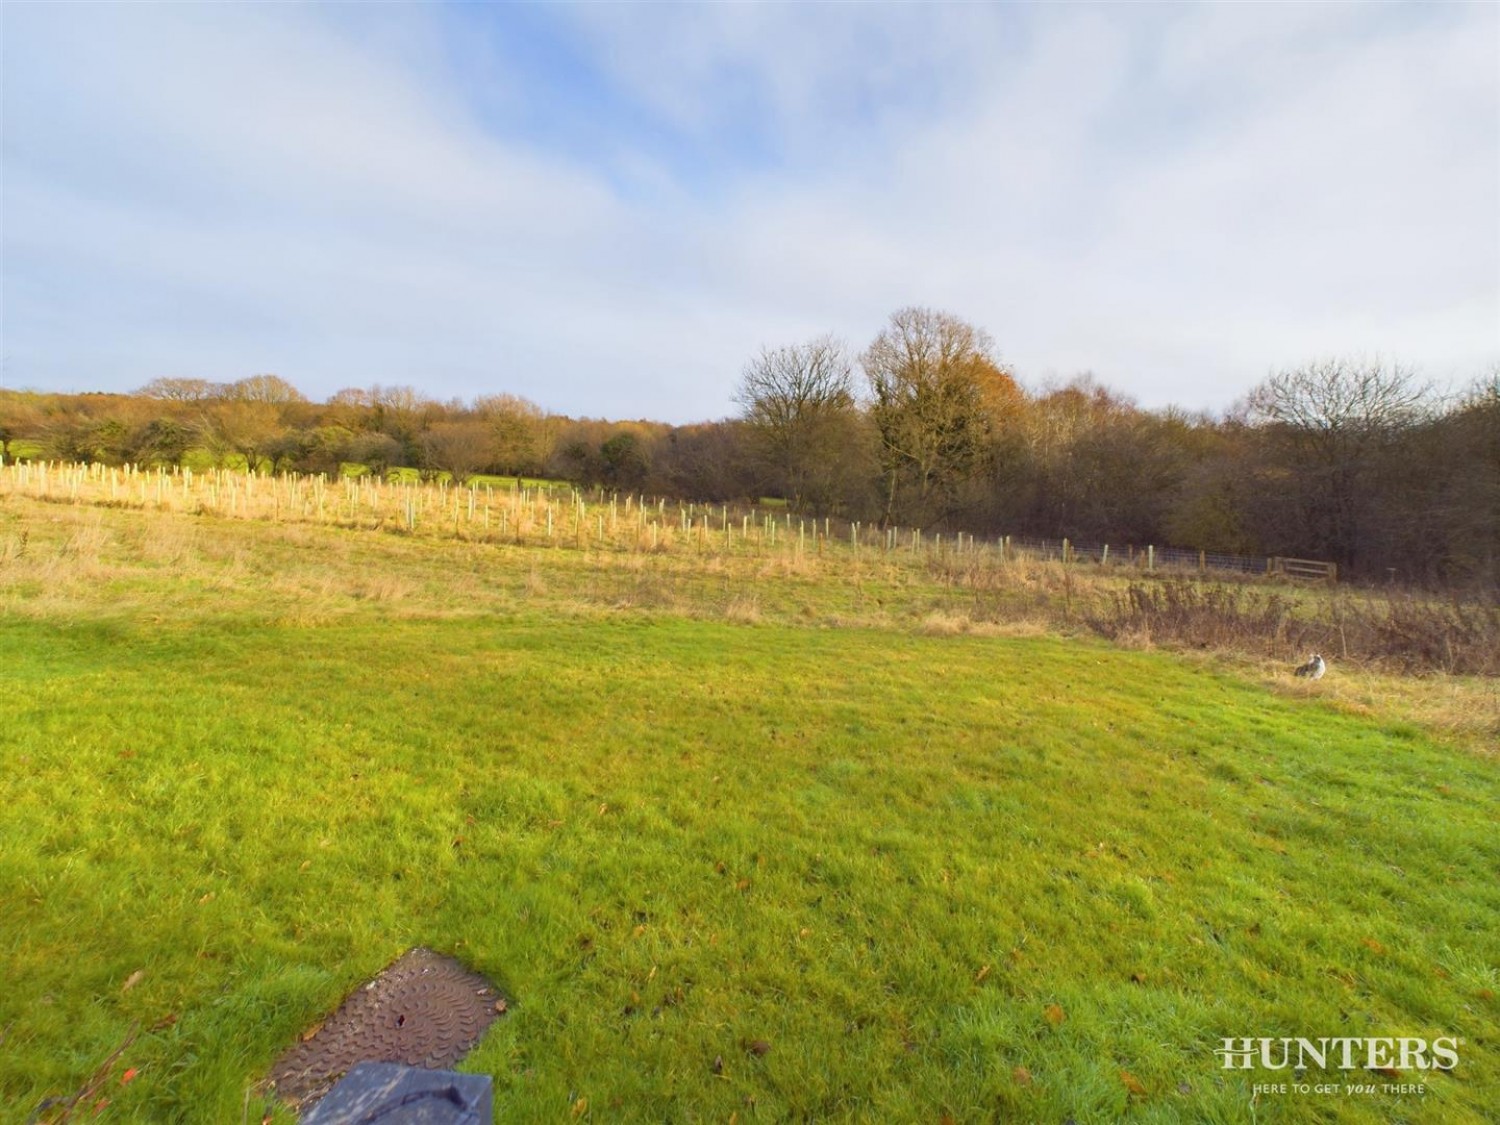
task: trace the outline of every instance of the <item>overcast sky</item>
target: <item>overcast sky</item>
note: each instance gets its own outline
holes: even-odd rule
[[[129,391],[160,375],[229,380],[273,371],[320,400],[343,386],[406,383],[440,398],[512,391],[566,414],[686,421],[727,415],[740,369],[757,349],[833,332],[861,351],[893,310],[913,303],[947,310],[990,331],[1001,357],[1030,385],[1087,371],[1146,405],[1222,409],[1274,369],[1337,353],[1401,360],[1442,381],[1466,382],[1500,359],[1500,5],[1476,4],[971,5],[523,6],[4,3],[3,342],[5,387]]]

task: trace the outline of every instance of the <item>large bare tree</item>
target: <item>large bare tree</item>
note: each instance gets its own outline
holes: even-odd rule
[[[1374,548],[1369,531],[1378,499],[1377,475],[1392,464],[1392,452],[1429,414],[1432,389],[1405,366],[1334,357],[1276,373],[1252,391],[1247,400],[1249,418],[1265,429],[1273,462],[1262,471],[1276,492],[1277,508],[1293,525],[1277,529],[1282,542],[1345,564],[1360,564],[1362,554]]]
[[[833,504],[857,450],[851,436],[857,423],[852,371],[842,343],[828,335],[805,343],[765,349],[746,366],[735,394],[754,450],[773,491],[780,492],[796,509],[824,510]]]
[[[199,402],[221,393],[223,388],[207,380],[197,378],[175,377],[162,377],[153,380],[135,392],[139,396],[171,402]]]
[[[273,374],[256,374],[229,384],[221,389],[221,396],[235,401],[265,403],[280,406],[307,401],[304,395],[285,379]]]

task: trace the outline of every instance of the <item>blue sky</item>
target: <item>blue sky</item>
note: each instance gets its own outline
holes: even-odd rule
[[[686,421],[727,415],[741,367],[758,349],[832,332],[860,351],[894,309],[915,303],[946,309],[990,331],[1004,360],[1031,386],[1087,371],[1147,405],[1223,409],[1272,370],[1336,353],[1411,363],[1436,381],[1461,384],[1500,362],[1500,9],[1494,4],[952,5],[200,5],[4,4],[3,356],[6,387],[127,391],[161,375],[227,380],[273,371],[320,399],[343,387],[407,382],[441,399],[511,391],[564,413]]]

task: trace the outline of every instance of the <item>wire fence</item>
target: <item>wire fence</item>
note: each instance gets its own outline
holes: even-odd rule
[[[1337,566],[1330,562],[1273,556],[1247,556],[1156,545],[1092,545],[1076,544],[1066,538],[1056,539],[1004,536],[995,542],[1012,557],[1022,555],[1044,560],[1092,564],[1102,567],[1133,567],[1149,571],[1164,570],[1207,572],[1229,572],[1247,575],[1277,575],[1290,578],[1332,582],[1337,581]]]
[[[178,468],[0,461],[0,496],[29,495],[46,501],[215,515],[221,517],[402,531],[489,541],[628,550],[814,554],[843,550],[923,557],[969,555],[1010,560],[1030,558],[1114,569],[1262,575],[1331,582],[1338,576],[1333,563],[1275,557],[1237,555],[1152,545],[1085,545],[1061,539],[941,533],[830,518],[808,518],[764,505],[703,504],[552,485],[500,487],[364,477],[306,476],[294,473],[265,476],[220,468],[201,472]]]

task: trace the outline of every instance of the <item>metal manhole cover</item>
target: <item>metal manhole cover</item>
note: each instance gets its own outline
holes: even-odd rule
[[[326,1093],[342,1075],[360,1061],[389,1062],[434,1069],[448,1069],[476,1045],[491,1023],[505,1010],[506,1002],[493,984],[454,960],[419,947],[403,955],[378,976],[352,993],[331,1017],[277,1060],[269,1078],[280,1098],[303,1108]]]

